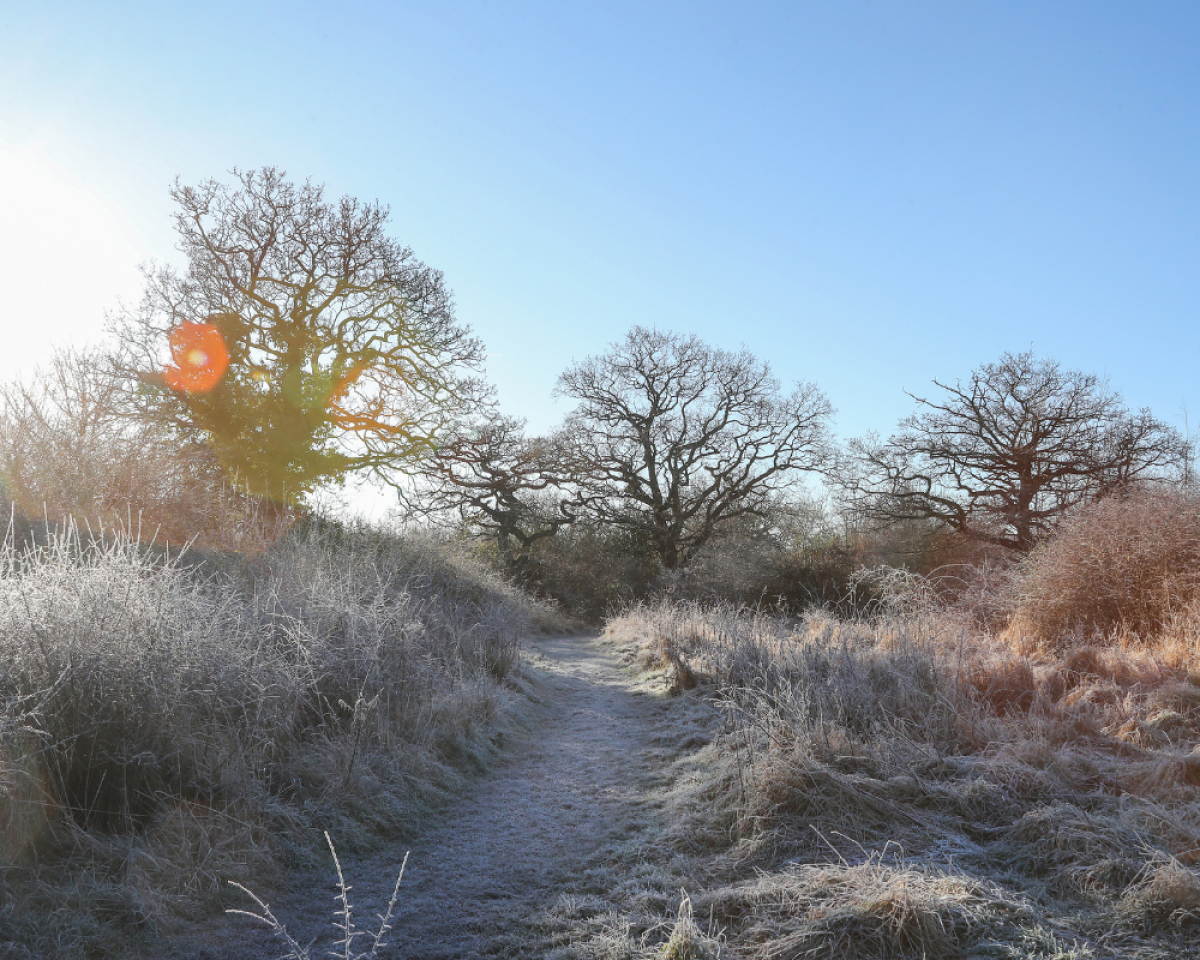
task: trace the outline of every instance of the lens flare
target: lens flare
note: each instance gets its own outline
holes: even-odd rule
[[[164,379],[168,386],[176,391],[201,392],[210,391],[219,383],[229,364],[229,356],[223,336],[217,328],[208,323],[186,322],[179,325],[170,335],[170,348],[173,362],[164,369]]]

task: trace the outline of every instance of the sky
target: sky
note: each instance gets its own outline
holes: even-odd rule
[[[140,296],[139,262],[176,261],[168,188],[267,164],[391,209],[393,236],[446,275],[460,317],[485,341],[502,409],[548,431],[569,409],[552,388],[568,364],[603,351],[635,324],[694,334],[722,349],[744,346],[768,361],[783,382],[814,381],[832,400],[841,437],[890,432],[934,379],[952,383],[1007,351],[1030,350],[1108,379],[1128,402],[1182,428],[1200,423],[1200,5],[1193,3],[1017,2],[634,3],[416,2],[78,2],[0,0],[0,377],[29,371],[57,346],[102,340],[105,312]]]

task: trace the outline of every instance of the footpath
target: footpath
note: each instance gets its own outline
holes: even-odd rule
[[[538,701],[530,705],[521,731],[507,741],[504,757],[443,815],[428,823],[414,842],[342,863],[357,926],[372,931],[391,894],[405,850],[410,852],[387,945],[378,957],[445,960],[450,958],[588,956],[571,946],[571,926],[580,916],[620,908],[607,902],[629,861],[653,861],[652,839],[660,820],[671,760],[679,754],[678,732],[667,719],[673,702],[637,680],[608,647],[594,637],[571,636],[533,639],[527,649],[525,669],[535,677]],[[273,912],[312,959],[328,956],[337,934],[333,927],[335,876],[331,868],[310,887],[270,904]],[[278,960],[287,947],[264,926],[245,916],[229,915],[218,929],[168,955],[173,960]],[[369,940],[361,938],[350,955],[369,949]]]

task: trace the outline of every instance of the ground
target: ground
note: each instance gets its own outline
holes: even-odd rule
[[[613,648],[595,637],[569,636],[532,640],[524,667],[535,697],[502,758],[464,798],[427,825],[412,844],[390,845],[366,858],[341,857],[357,922],[371,930],[391,895],[400,862],[409,853],[389,942],[379,957],[443,958],[476,957],[583,957],[626,953],[646,931],[631,929],[624,917],[639,907],[661,912],[671,897],[678,905],[687,867],[654,842],[662,834],[675,760],[702,743],[713,714],[699,701],[668,697],[659,683],[624,666]],[[290,894],[263,897],[296,941],[314,957],[326,956],[338,934],[332,926],[336,891],[332,867],[322,874],[301,876]],[[283,942],[261,923],[232,914],[174,944],[158,955],[181,960],[273,960],[287,952]],[[651,939],[662,940],[669,931],[650,931]],[[357,951],[370,947],[366,939],[355,942]]]

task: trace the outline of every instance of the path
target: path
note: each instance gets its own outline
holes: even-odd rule
[[[412,845],[390,943],[379,956],[434,960],[475,957],[530,957],[542,955],[547,942],[539,942],[539,917],[564,894],[603,894],[594,885],[610,852],[628,844],[654,816],[656,787],[661,786],[671,748],[664,743],[663,713],[671,707],[662,697],[638,687],[609,650],[591,637],[560,637],[532,640],[527,661],[541,679],[541,703],[534,705],[528,730],[512,739],[505,758],[442,818],[431,823]],[[362,926],[387,903],[404,850],[389,849],[371,858],[343,864]],[[276,905],[276,913],[301,945],[316,940],[311,957],[325,957],[331,940],[332,900],[328,883],[310,901]],[[228,923],[239,928],[236,954],[227,953],[233,944],[214,942],[189,954],[193,960],[264,960],[281,956],[282,945],[246,918],[230,917]]]

